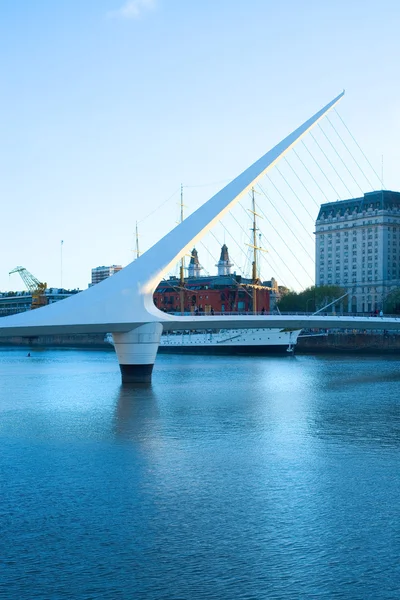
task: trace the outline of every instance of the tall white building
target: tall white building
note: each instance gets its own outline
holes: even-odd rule
[[[91,285],[94,285],[100,282],[119,271],[122,269],[122,265],[114,265],[110,266],[101,266],[91,269]]]
[[[334,202],[321,205],[316,224],[316,285],[339,285],[349,292],[343,303],[343,309],[352,312],[371,312],[382,307],[388,293],[400,286],[400,192],[382,190],[367,193],[361,198]]]

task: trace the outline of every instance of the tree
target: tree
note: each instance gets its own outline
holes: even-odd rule
[[[397,288],[388,294],[384,303],[384,312],[388,314],[400,314],[400,288]]]
[[[345,290],[339,286],[312,286],[299,293],[291,291],[281,298],[277,304],[277,306],[281,312],[315,312],[331,303],[345,294]],[[334,305],[328,309],[333,312],[336,306]]]

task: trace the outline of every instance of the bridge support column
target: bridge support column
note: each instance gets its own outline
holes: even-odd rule
[[[133,330],[126,333],[113,333],[114,344],[120,367],[122,379],[122,383],[150,383],[152,372],[163,328],[161,323],[153,322],[138,327]]]

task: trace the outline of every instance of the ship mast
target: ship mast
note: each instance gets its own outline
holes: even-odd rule
[[[181,260],[180,271],[180,307],[181,313],[183,316],[184,312],[184,280],[185,260],[183,256]],[[182,223],[184,219],[184,215],[183,192],[183,186],[181,183],[180,202],[180,222]]]
[[[253,215],[253,229],[252,227],[253,235],[253,253],[252,272],[253,294],[253,312],[256,313],[257,311],[257,286],[256,288],[257,280],[257,251],[258,249],[257,244],[257,240],[256,236],[258,231],[256,219],[255,200],[255,194],[254,187],[252,187],[252,210],[250,211]]]
[[[136,222],[136,231],[135,229],[136,235],[136,241],[135,245],[136,259],[138,259],[140,255],[139,242],[138,225],[137,220]]]

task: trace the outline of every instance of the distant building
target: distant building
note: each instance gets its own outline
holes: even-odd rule
[[[343,303],[344,311],[368,313],[381,309],[388,293],[400,286],[400,192],[382,190],[367,193],[361,198],[345,200],[321,205],[316,224],[316,285],[339,285],[349,292]]]
[[[200,265],[197,251],[193,249],[187,277],[184,282],[183,294],[184,312],[198,314],[223,313],[252,312],[254,295],[257,294],[257,312],[269,312],[271,308],[270,298],[271,294],[275,297],[275,289],[259,282],[254,286],[252,280],[230,272],[232,264],[229,258],[228,248],[224,245],[221,250],[221,258],[217,265],[218,269],[218,275],[212,276],[200,276]],[[154,303],[161,310],[168,312],[180,312],[181,293],[180,280],[176,277],[171,277],[167,280],[161,281],[154,294]]]
[[[0,317],[20,313],[30,310],[32,306],[32,296],[31,292],[27,291],[13,292],[13,291],[0,293]],[[69,297],[79,292],[79,290],[69,290],[54,288],[50,288],[45,290],[46,304],[51,304]]]
[[[91,269],[91,286],[99,283],[122,269],[122,265],[114,265],[110,266],[101,266]]]

